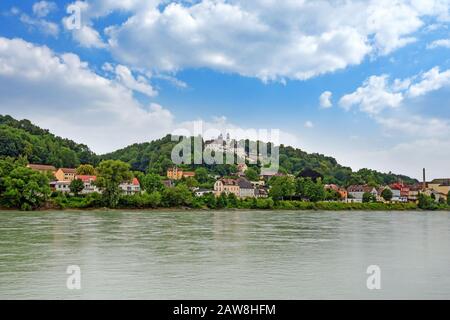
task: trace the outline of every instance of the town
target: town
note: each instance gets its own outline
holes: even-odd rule
[[[450,178],[435,179],[427,182],[425,178],[425,169],[423,169],[423,182],[412,185],[407,185],[400,181],[389,185],[382,186],[360,185],[339,186],[334,184],[321,184],[320,179],[313,170],[304,170],[305,174],[300,178],[304,181],[310,181],[312,184],[322,186],[323,190],[319,190],[319,196],[316,200],[308,197],[307,193],[301,194],[291,191],[275,192],[276,183],[273,183],[278,179],[280,184],[285,187],[290,183],[294,183],[296,177],[290,174],[254,175],[249,179],[249,168],[245,163],[237,166],[238,171],[234,177],[209,176],[215,181],[211,189],[198,187],[195,183],[196,172],[183,170],[176,166],[169,168],[165,177],[159,177],[162,184],[166,188],[172,188],[181,183],[185,183],[196,197],[201,197],[208,194],[212,194],[216,197],[234,195],[237,199],[260,198],[276,198],[307,201],[333,201],[347,203],[362,203],[366,202],[395,203],[417,203],[421,194],[425,195],[437,203],[446,203],[450,192]],[[80,168],[56,168],[50,165],[28,164],[28,168],[43,173],[49,173],[54,178],[50,183],[51,191],[69,194],[74,193],[73,187],[74,181],[79,181],[80,189],[75,193],[80,194],[102,193],[102,189],[96,185],[97,175],[82,174]],[[119,189],[123,195],[133,195],[147,192],[141,188],[139,177],[134,177],[129,181],[124,181],[119,184]]]

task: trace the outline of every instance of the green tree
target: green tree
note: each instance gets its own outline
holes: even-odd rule
[[[293,178],[289,176],[275,176],[270,179],[269,184],[271,188],[270,188],[269,192],[270,196],[274,199],[280,199],[282,200],[287,197],[291,197],[295,192],[295,183]]]
[[[255,181],[259,180],[259,176],[258,172],[254,169],[253,168],[249,168],[245,171],[245,175],[247,179],[251,181]]]
[[[228,198],[226,193],[223,193],[217,198],[216,203],[216,207],[220,209],[228,207],[227,206]]]
[[[84,188],[84,184],[82,180],[78,179],[74,179],[70,184],[69,187],[70,191],[73,193],[77,196]]]
[[[142,178],[140,182],[142,187],[147,193],[151,193],[156,191],[160,192],[164,189],[164,185],[162,181],[161,176],[157,174],[149,173]]]
[[[97,169],[98,174],[97,176],[96,185],[101,189],[106,202],[109,207],[113,208],[117,206],[121,192],[119,185],[124,182],[133,180],[132,174],[130,171],[130,166],[122,161],[116,160],[107,160],[100,163]]]
[[[450,207],[450,190],[447,194],[447,205],[449,205]]]
[[[92,165],[88,164],[81,164],[76,170],[77,175],[92,175],[90,176],[96,175],[96,171],[94,167]]]
[[[163,191],[162,198],[162,202],[164,206],[169,207],[189,206],[192,204],[193,198],[192,192],[189,189],[185,184],[180,184],[173,188],[168,188]]]
[[[326,193],[324,187],[320,178],[318,178],[315,182],[312,178],[308,177],[309,178],[300,178],[296,179],[296,194],[302,198],[308,200],[312,202],[316,202],[321,201],[326,199]]]
[[[391,190],[392,189],[386,188],[382,191],[381,195],[384,200],[388,202],[392,200],[393,196],[393,194]]]
[[[371,193],[369,192],[365,192],[363,195],[362,202],[365,203],[374,202],[376,201],[376,197]]]
[[[209,208],[211,209],[215,209],[216,207],[216,198],[214,194],[212,193],[207,193],[202,197],[203,199],[204,204]]]
[[[228,196],[227,201],[228,207],[233,208],[237,208],[238,206],[238,200],[235,194],[233,193],[229,193]]]
[[[2,172],[1,181],[2,181],[1,185],[0,204],[7,207],[16,208],[23,210],[31,210],[39,208],[45,203],[51,192],[47,175],[34,171],[26,167],[13,165],[12,170],[5,175],[4,171]],[[11,164],[2,164],[3,170]]]
[[[422,193],[419,195],[418,202],[418,206],[420,209],[427,210],[436,210],[438,206],[437,205],[434,199],[431,199],[433,198]]]
[[[195,169],[195,177],[198,182],[202,184],[203,183],[207,183],[209,179],[209,176],[208,171],[206,168],[202,167]]]

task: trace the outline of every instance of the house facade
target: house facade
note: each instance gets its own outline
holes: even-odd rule
[[[189,171],[184,171],[175,166],[167,170],[167,177],[172,180],[179,180],[183,178],[194,177],[195,177],[195,172]]]
[[[50,182],[50,189],[55,192],[70,193],[70,181],[54,181]]]
[[[255,197],[255,189],[251,182],[244,178],[240,178],[236,180],[239,186],[239,197],[242,198],[251,198]]]
[[[223,193],[228,194],[232,193],[236,195],[236,197],[240,197],[240,188],[238,183],[237,180],[233,179],[229,179],[223,178],[225,179],[220,179],[215,182],[214,187],[214,195],[219,196]]]
[[[70,182],[74,180],[76,175],[76,169],[70,168],[59,168],[54,174],[54,175],[58,181],[68,181]]]
[[[121,189],[123,194],[128,195],[133,195],[141,192],[140,184],[137,178],[132,178],[134,179],[130,182],[124,182],[119,185],[120,190]]]
[[[88,175],[77,175],[76,178],[77,179],[81,180],[84,184],[84,188],[81,193],[83,194],[87,194],[96,192],[99,193],[100,191],[95,184],[96,178],[96,176]]]
[[[359,203],[363,202],[363,197],[364,193],[371,193],[376,199],[378,196],[378,192],[376,188],[365,185],[352,185],[347,188],[348,196],[348,202],[359,202]]]
[[[450,189],[450,179],[448,178],[446,179],[435,179],[432,181],[428,183],[428,188],[433,190],[444,195],[445,195],[446,198]]]

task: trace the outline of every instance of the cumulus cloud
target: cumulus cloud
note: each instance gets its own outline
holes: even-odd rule
[[[306,0],[302,1],[282,0],[249,1],[237,0],[224,1],[218,0],[206,0],[193,2],[179,1],[117,1],[92,0],[74,2],[81,6],[85,20],[89,21],[109,14],[114,11],[127,12],[130,16],[124,24],[108,26],[105,32],[111,52],[122,64],[162,71],[177,71],[181,69],[203,67],[258,78],[264,81],[290,79],[306,79],[361,63],[367,55],[385,55],[416,40],[414,34],[425,25],[424,21],[429,18],[439,21],[448,18],[449,1],[431,0],[426,2],[405,0],[369,0],[365,1],[351,0],[343,2]]]
[[[46,17],[48,14],[57,9],[57,7],[56,3],[47,1],[40,1],[35,3],[34,3],[32,7],[33,14],[40,18]]]
[[[394,92],[390,87],[387,74],[380,76],[372,76],[367,80],[355,92],[342,96],[338,104],[345,109],[348,110],[354,106],[358,106],[361,111],[371,114],[377,114],[387,108],[394,108],[399,107],[403,99],[402,93]]]
[[[156,96],[157,92],[153,88],[148,82],[148,81],[145,77],[141,76],[137,78],[134,77],[130,69],[125,66],[121,65],[117,65],[114,70],[118,81],[128,88],[146,95],[150,97]]]
[[[427,45],[427,49],[434,49],[440,47],[446,48],[450,48],[450,39],[439,39],[437,40],[436,40]]]
[[[332,107],[332,103],[331,100],[332,96],[332,92],[328,91],[326,91],[322,93],[319,98],[320,107],[323,108],[328,108]]]
[[[421,78],[419,82],[412,85],[409,89],[409,97],[416,97],[424,95],[432,91],[438,90],[442,88],[450,85],[450,69],[445,71],[441,72],[439,67],[435,67],[421,75]]]
[[[129,69],[122,65],[104,64],[103,68],[105,72],[121,74],[111,78],[101,76],[93,71],[86,62],[81,61],[77,55],[71,53],[57,54],[47,47],[33,44],[20,39],[11,39],[0,37],[0,106],[1,114],[9,114],[17,118],[27,118],[39,125],[57,134],[86,144],[98,153],[109,152],[133,143],[157,139],[178,129],[192,129],[193,121],[175,121],[175,116],[167,109],[155,103],[144,105],[133,97],[133,91],[139,91],[148,94],[153,93],[148,84],[144,84],[139,77],[134,77]],[[204,129],[232,129],[238,132],[247,132],[247,130],[230,122],[224,117],[218,117],[210,121],[203,121]],[[295,141],[296,137],[285,132],[281,132],[284,143]]]
[[[103,77],[93,72],[86,62],[81,61],[77,55],[69,53],[58,55],[45,46],[37,46],[20,39],[0,38],[0,94],[2,98],[0,104],[1,111],[20,118],[28,118],[32,115],[32,120],[44,127],[50,128],[60,135],[86,143],[98,152],[110,151],[133,142],[145,141],[160,137],[170,131],[174,124],[174,117],[170,111],[156,104],[143,105],[133,98],[133,92],[120,82]]]

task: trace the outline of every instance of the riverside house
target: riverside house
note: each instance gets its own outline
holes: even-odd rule
[[[87,194],[95,192],[100,192],[100,191],[95,184],[96,178],[96,176],[90,175],[77,175],[76,178],[77,179],[81,180],[84,184],[84,188],[82,192],[80,193],[84,194]]]
[[[362,203],[364,193],[370,193],[377,198],[378,196],[378,192],[376,188],[368,186],[369,185],[352,185],[347,188],[348,196],[348,202],[355,202]]]
[[[236,179],[231,179],[224,178],[217,180],[214,185],[214,195],[219,196],[223,193],[228,194],[232,193],[236,195],[236,197],[240,197],[240,189],[239,184],[238,184]]]
[[[60,168],[55,172],[54,176],[56,177],[57,181],[68,181],[70,182],[74,180],[76,175],[76,169],[72,168]]]
[[[141,192],[140,184],[137,178],[133,178],[131,182],[124,182],[119,185],[119,187],[122,191],[123,194],[130,195],[136,194]]]

